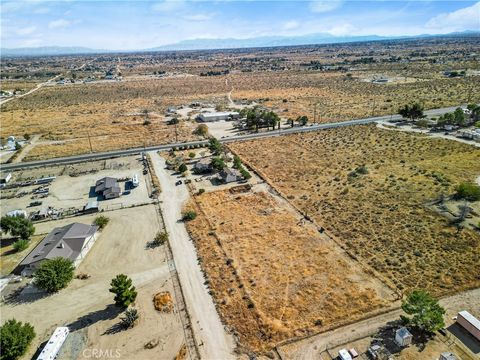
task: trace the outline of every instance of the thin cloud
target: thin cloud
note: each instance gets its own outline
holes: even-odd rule
[[[310,11],[314,12],[315,13],[323,13],[332,11],[342,6],[343,2],[343,0],[324,0],[320,1],[314,1],[310,2],[309,7]]]
[[[30,27],[20,28],[16,30],[16,34],[20,36],[24,36],[32,34],[34,31],[35,33],[36,27],[34,26],[28,26]]]
[[[59,19],[57,20],[56,20],[49,22],[48,27],[51,29],[65,28],[71,24],[71,21],[64,19]]]
[[[448,29],[448,31],[480,30],[480,2],[474,3],[474,5],[464,8],[448,13],[444,13],[436,16],[429,20],[426,24],[426,28],[437,29]]]
[[[194,21],[198,22],[207,21],[213,18],[214,16],[214,14],[191,14],[193,15],[188,15],[182,16],[182,19],[189,21]]]
[[[284,23],[283,28],[285,30],[292,30],[296,29],[300,27],[300,23],[299,22],[294,20],[291,20]]]
[[[152,8],[153,11],[162,12],[171,12],[176,11],[183,8],[185,6],[185,2],[182,0],[167,0],[153,4],[151,8]]]

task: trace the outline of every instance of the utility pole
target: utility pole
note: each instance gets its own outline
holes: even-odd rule
[[[313,122],[315,125],[316,121],[316,113],[317,103],[314,103],[314,111]]]
[[[175,121],[175,143],[178,143],[178,136],[177,125],[177,121]]]
[[[92,145],[89,133],[89,131],[87,131],[87,135],[89,143],[90,148],[90,152],[93,153]]]
[[[375,104],[376,106],[375,101],[375,96],[373,99],[372,109],[372,113],[371,115],[373,118],[375,111]]]

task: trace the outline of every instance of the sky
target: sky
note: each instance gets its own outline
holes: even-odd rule
[[[318,33],[326,33],[337,36],[378,35],[385,36],[431,34],[438,34],[469,30],[480,31],[480,1],[452,1],[434,0],[412,1],[394,1],[386,0],[364,1],[333,0],[327,1],[256,1],[252,0],[234,1],[224,0],[208,1],[196,0],[124,1],[66,0],[60,1],[38,0],[0,0],[0,10],[1,48],[10,48],[49,46],[78,46],[100,49],[130,50],[150,48],[198,38],[237,38],[241,39],[264,36],[294,36]]]

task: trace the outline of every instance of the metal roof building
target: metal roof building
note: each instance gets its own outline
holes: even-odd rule
[[[238,112],[211,112],[209,113],[202,113],[198,115],[198,119],[204,122],[208,122],[225,120],[238,119],[240,115],[239,114]]]

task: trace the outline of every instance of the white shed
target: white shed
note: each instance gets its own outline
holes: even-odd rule
[[[352,360],[352,358],[349,352],[345,349],[341,349],[340,351],[339,349],[339,358],[342,360]]]
[[[457,358],[453,353],[449,352],[445,352],[440,354],[439,360],[457,360]]]
[[[403,347],[408,346],[411,344],[413,336],[412,335],[405,327],[401,327],[403,328],[398,329],[395,334],[395,341],[399,346]]]

